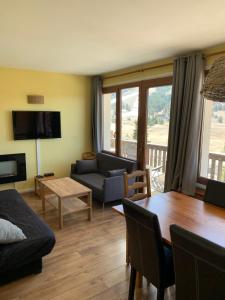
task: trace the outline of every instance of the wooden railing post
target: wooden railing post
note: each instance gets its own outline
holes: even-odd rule
[[[209,153],[209,161],[208,176],[212,179],[218,180],[221,181],[225,181],[225,156],[224,154],[216,153]]]

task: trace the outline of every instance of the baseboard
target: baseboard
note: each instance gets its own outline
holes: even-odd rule
[[[22,194],[27,193],[34,192],[34,188],[29,188],[27,189],[17,189],[18,192]]]
[[[33,188],[21,189],[17,188],[16,184],[14,183],[12,184],[8,184],[0,185],[0,191],[1,191],[9,189],[15,189],[20,193],[28,193],[36,191],[35,190],[33,186]]]

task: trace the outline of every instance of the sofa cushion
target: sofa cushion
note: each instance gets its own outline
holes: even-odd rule
[[[134,170],[136,169],[136,163],[135,161],[124,158],[122,158],[107,154],[103,153],[97,153],[96,158],[97,158],[98,168],[99,172],[106,176],[107,176],[108,169],[109,170],[121,169],[125,168],[128,173],[130,173]]]
[[[77,160],[76,163],[76,168],[77,174],[79,174],[94,173],[98,171],[97,166],[97,160],[95,159],[93,160]]]
[[[83,184],[91,189],[92,189],[93,195],[93,197],[103,201],[103,187],[105,176],[99,173],[90,173],[88,174],[72,174],[71,177],[75,180]]]
[[[26,239],[26,237],[21,229],[9,221],[8,221],[4,219],[0,218],[0,244],[8,244],[21,241],[25,239]]]
[[[127,171],[126,170],[124,167],[123,169],[119,169],[111,170],[107,171],[107,177],[122,176],[125,174],[123,173]]]
[[[101,189],[103,188],[104,178],[106,177],[99,173],[90,173],[88,174],[72,174],[78,179],[79,179],[84,182],[90,187],[95,187],[99,189]]]

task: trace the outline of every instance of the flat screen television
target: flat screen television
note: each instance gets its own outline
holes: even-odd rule
[[[61,129],[60,112],[56,111],[12,111],[13,124],[13,128],[14,140],[38,139],[61,138]]]

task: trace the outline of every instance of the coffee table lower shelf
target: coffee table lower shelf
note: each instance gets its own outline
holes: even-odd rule
[[[63,215],[65,215],[81,211],[90,209],[90,208],[85,202],[78,198],[74,197],[74,198],[63,199],[62,214]],[[48,203],[56,209],[60,208],[59,207],[59,201],[56,196],[55,198],[54,196],[52,197],[50,199],[50,197],[46,199]]]

